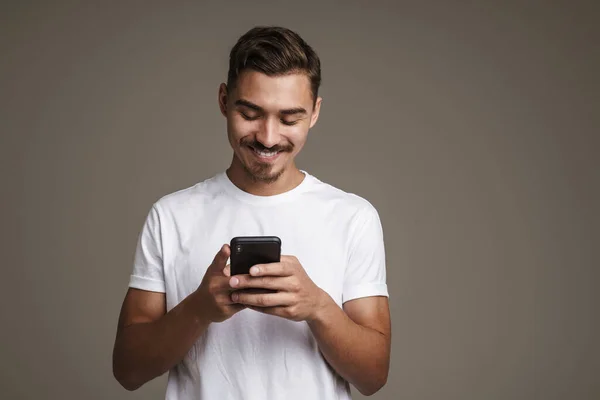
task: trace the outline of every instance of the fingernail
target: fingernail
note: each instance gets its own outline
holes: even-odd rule
[[[232,293],[232,295],[231,296],[233,301],[237,301],[238,299],[238,294],[236,293]]]
[[[230,279],[230,285],[233,287],[237,286],[239,282],[238,278],[234,277]]]
[[[250,268],[250,274],[255,275],[259,273],[260,271],[259,267],[254,266]]]

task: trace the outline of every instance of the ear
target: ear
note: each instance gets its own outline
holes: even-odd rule
[[[320,110],[322,99],[321,97],[318,97],[315,103],[315,104],[311,118],[309,129],[313,127],[317,121],[320,113]]]
[[[221,83],[220,88],[219,86],[218,99],[219,107],[223,116],[227,116],[227,109],[228,93],[227,86],[225,83]]]

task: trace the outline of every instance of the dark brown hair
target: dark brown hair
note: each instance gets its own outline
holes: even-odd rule
[[[273,26],[260,26],[252,29],[240,37],[230,52],[229,61],[229,68],[227,84],[228,88],[234,87],[241,72],[248,69],[257,71],[270,76],[275,76],[293,73],[305,73],[310,81],[314,104],[316,101],[321,80],[320,60],[315,51],[296,33],[286,28]]]

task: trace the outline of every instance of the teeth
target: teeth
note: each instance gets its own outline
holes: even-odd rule
[[[255,152],[260,155],[264,157],[269,157],[273,156],[278,153],[277,152],[273,152],[259,151],[255,149],[254,150]]]

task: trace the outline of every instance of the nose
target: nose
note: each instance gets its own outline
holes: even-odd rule
[[[260,130],[256,134],[256,140],[268,149],[276,145],[280,142],[280,136],[278,132],[279,127],[278,121],[273,118],[265,118]]]

